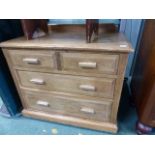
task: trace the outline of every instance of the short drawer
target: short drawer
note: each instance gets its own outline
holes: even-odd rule
[[[46,113],[55,113],[63,115],[67,115],[69,116],[81,118],[98,121],[108,121],[110,120],[111,108],[112,103],[110,101],[98,100],[90,100],[86,98],[85,99],[81,98],[70,97],[60,96],[50,94],[46,94],[42,92],[36,92],[38,93],[30,92],[25,92],[24,95],[28,108],[39,111],[42,111]]]
[[[61,53],[60,56],[61,62],[61,66],[62,70],[68,71],[83,72],[85,73],[110,74],[112,75],[117,74],[118,63],[119,59],[119,55],[101,54],[93,54],[83,53]]]
[[[9,51],[10,57],[14,66],[17,67],[32,69],[47,71],[49,71],[57,68],[55,53],[54,52],[46,51],[37,50],[33,51],[29,50],[11,50]]]
[[[114,87],[115,83],[115,79],[102,78],[88,77],[76,76],[66,75],[52,74],[35,72],[21,71],[17,71],[21,85],[27,87],[36,89],[41,90],[55,91],[58,92],[72,93],[76,94],[93,96],[100,97],[113,98]]]

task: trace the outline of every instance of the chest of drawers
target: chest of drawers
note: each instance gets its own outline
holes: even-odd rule
[[[41,38],[28,41],[21,37],[0,44],[2,48],[14,80],[23,105],[22,115],[30,117],[45,120],[78,126],[88,128],[113,132],[117,132],[117,114],[124,76],[125,69],[127,62],[128,53],[133,51],[132,47],[122,34],[117,33],[115,34],[109,34],[98,39],[98,41],[90,44],[85,43],[85,37],[82,37],[74,35],[59,35],[54,34]]]

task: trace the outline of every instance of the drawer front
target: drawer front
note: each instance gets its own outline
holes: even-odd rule
[[[61,64],[62,70],[69,71],[83,72],[86,73],[110,74],[112,75],[117,74],[117,70],[118,66],[119,55],[115,55],[101,54],[91,54],[73,53],[61,53],[60,55],[61,60]]]
[[[47,71],[45,70],[49,71],[57,68],[55,53],[54,52],[44,51],[36,51],[20,50],[22,51],[18,50],[11,50],[9,53],[14,66],[19,67],[31,69],[37,69]]]
[[[114,79],[100,78],[89,77],[75,76],[67,75],[51,74],[35,72],[19,71],[17,71],[22,86],[42,90],[54,91],[59,92],[73,93],[83,95],[87,95],[99,97],[113,98],[114,87],[115,81]]]
[[[24,94],[26,102],[29,108],[36,110],[42,111],[48,113],[55,113],[65,115],[82,118],[91,120],[102,121],[109,121],[110,119],[111,107],[112,103],[108,101],[104,101],[100,100],[99,101],[95,100],[89,100],[85,98],[85,99],[80,98],[76,98],[60,96],[50,94],[46,94],[39,92],[40,93],[29,92],[25,92]]]

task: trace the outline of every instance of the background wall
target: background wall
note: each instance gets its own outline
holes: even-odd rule
[[[128,39],[131,43],[134,49],[135,49],[134,53],[130,53],[129,55],[128,62],[126,70],[125,77],[130,78],[130,77],[132,74],[132,69],[135,59],[136,56],[138,51],[137,50],[137,44],[139,39],[141,27],[141,24],[143,20],[141,19],[128,19],[126,20],[121,20],[120,27],[120,32],[123,32]]]

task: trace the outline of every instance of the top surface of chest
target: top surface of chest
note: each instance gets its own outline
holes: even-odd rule
[[[121,52],[128,53],[133,51],[133,49],[131,45],[124,36],[124,35],[120,33],[107,34],[103,34],[103,35],[98,37],[98,40],[93,42],[94,43],[86,43],[85,38],[85,34],[75,33],[76,32],[66,33],[54,33],[56,32],[52,33],[43,37],[32,40],[26,40],[26,38],[22,37],[14,39],[1,43],[0,46],[4,48],[27,48],[34,49],[32,48],[47,49],[63,49],[63,50],[67,49],[71,49],[83,51],[89,51],[87,50],[94,51],[104,51]]]

